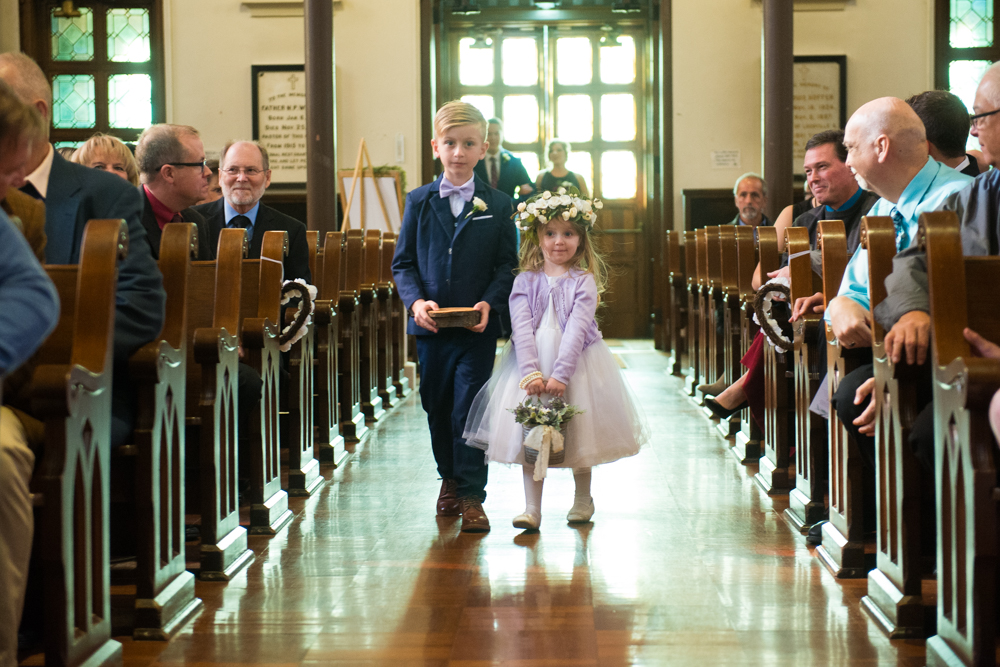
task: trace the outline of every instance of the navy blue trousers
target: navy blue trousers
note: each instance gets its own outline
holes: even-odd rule
[[[470,407],[477,393],[490,378],[496,354],[496,337],[488,334],[477,334],[462,328],[447,328],[432,336],[417,336],[417,350],[421,372],[420,391],[422,405],[428,416],[433,451],[440,476],[458,481],[458,497],[478,497],[481,501],[486,498],[487,468],[484,451],[466,445],[463,434]]]

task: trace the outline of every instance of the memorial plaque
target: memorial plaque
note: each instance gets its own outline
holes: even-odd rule
[[[846,56],[796,56],[794,66],[794,97],[793,162],[795,173],[802,173],[806,142],[816,133],[832,129],[843,129],[846,123]]]
[[[304,65],[253,65],[252,70],[253,114],[253,138],[266,148],[269,154],[273,184],[304,184],[306,180],[306,104]]]

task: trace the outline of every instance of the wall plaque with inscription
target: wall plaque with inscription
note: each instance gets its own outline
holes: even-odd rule
[[[846,123],[846,56],[796,56],[794,60],[794,101],[793,162],[795,173],[802,173],[806,142],[816,133],[832,129],[842,129]]]
[[[253,137],[268,150],[273,184],[304,184],[306,180],[306,103],[304,65],[252,65]]]

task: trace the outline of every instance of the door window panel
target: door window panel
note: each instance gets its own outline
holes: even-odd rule
[[[590,141],[593,137],[593,104],[590,95],[560,95],[557,99],[557,124],[556,133],[558,137],[568,141],[583,142]]]
[[[152,124],[152,87],[150,75],[142,74],[110,75],[108,83],[109,109],[109,125],[114,128],[145,128]]]
[[[60,8],[51,8],[51,30],[50,34],[52,57],[52,61],[93,61],[94,55],[93,14],[91,8],[79,8],[80,16],[76,17],[57,16],[57,12],[61,12]]]
[[[461,101],[471,104],[477,108],[483,115],[487,119],[495,117],[495,106],[494,97],[487,95],[465,95],[461,97]]]
[[[96,122],[95,79],[93,75],[58,75],[53,78],[52,86],[53,90],[53,127],[58,128],[93,128]]]
[[[459,43],[459,80],[462,85],[471,86],[482,86],[492,84],[494,80],[494,51],[492,47],[486,48],[472,48],[476,41],[472,38],[462,38]]]
[[[617,44],[604,45],[600,49],[600,74],[602,83],[609,84],[626,84],[633,83],[636,78],[636,56],[634,39],[626,35],[619,37]]]
[[[569,86],[590,84],[592,80],[593,60],[593,52],[590,37],[563,37],[557,39],[556,56],[556,79],[558,84]]]
[[[537,98],[533,95],[509,95],[503,99],[504,141],[514,144],[533,143],[539,140],[539,106]]]
[[[594,191],[593,182],[593,162],[590,152],[580,151],[578,152],[571,152],[567,160],[566,166],[568,170],[573,172],[586,181],[588,192],[592,195]]]
[[[540,171],[539,156],[533,152],[514,152],[514,156],[520,159],[527,173],[532,184],[534,184],[538,173]]]
[[[635,197],[637,192],[637,166],[634,153],[630,151],[608,151],[603,154],[601,162],[602,194],[605,199],[630,199]]]
[[[538,82],[538,60],[537,43],[534,38],[508,38],[503,40],[502,49],[502,73],[503,83],[508,86],[535,86]]]
[[[108,53],[108,60],[115,62],[148,62],[150,58],[150,37],[149,10],[138,8],[118,8],[107,11]]]
[[[950,91],[961,99],[971,114],[973,108],[976,90],[981,79],[985,72],[993,64],[988,60],[954,60],[949,63],[949,77]],[[978,139],[970,134],[967,140],[967,150],[978,150],[980,146]]]
[[[601,97],[601,136],[606,141],[633,141],[636,136],[636,119],[634,98],[632,94],[608,94]]]

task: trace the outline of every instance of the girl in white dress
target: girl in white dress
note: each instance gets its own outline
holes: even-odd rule
[[[561,191],[556,194],[546,191],[521,204],[515,216],[522,233],[519,271],[509,301],[513,333],[490,380],[473,401],[464,435],[469,445],[486,450],[486,460],[523,465],[526,511],[512,520],[516,528],[536,529],[540,526],[543,473],[536,475],[535,466],[525,462],[522,445],[523,431],[510,411],[528,396],[538,396],[544,403],[556,396],[584,411],[565,426],[565,457],[562,463],[549,466],[573,469],[576,488],[574,503],[566,518],[570,523],[590,521],[596,509],[591,494],[591,467],[636,454],[648,438],[647,429],[616,363],[599,330],[594,314],[606,284],[606,268],[589,235],[601,204]]]

